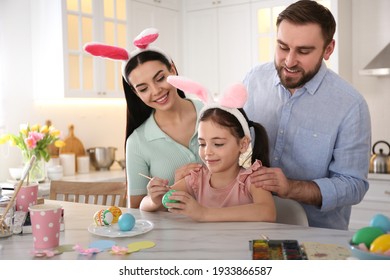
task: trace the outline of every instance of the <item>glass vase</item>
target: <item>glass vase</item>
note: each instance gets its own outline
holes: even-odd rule
[[[24,180],[27,181],[27,180],[30,182],[42,182],[45,180],[46,176],[46,163],[44,159],[42,158],[35,160],[31,168],[28,177]],[[27,164],[30,160],[30,158],[23,158],[24,164]]]

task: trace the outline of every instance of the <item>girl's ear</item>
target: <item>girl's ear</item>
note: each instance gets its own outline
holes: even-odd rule
[[[249,146],[251,141],[250,140],[248,136],[244,136],[240,141],[240,152],[242,153],[246,152]]]

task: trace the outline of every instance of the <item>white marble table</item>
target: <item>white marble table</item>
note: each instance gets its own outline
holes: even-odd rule
[[[60,204],[64,207],[65,219],[65,231],[61,233],[60,244],[78,244],[86,248],[92,241],[109,239],[116,241],[117,245],[124,246],[135,241],[155,241],[155,247],[124,256],[111,255],[107,252],[102,252],[90,257],[82,256],[74,252],[67,252],[54,257],[56,259],[131,259],[146,260],[150,259],[195,260],[205,260],[209,259],[222,260],[250,260],[249,240],[262,239],[261,235],[265,235],[272,239],[296,239],[299,243],[306,242],[320,242],[326,244],[334,244],[346,246],[354,233],[346,231],[325,229],[279,224],[255,222],[237,222],[203,223],[195,222],[186,217],[164,212],[152,213],[140,211],[136,209],[123,209],[130,212],[138,219],[145,219],[153,222],[154,228],[150,231],[139,236],[112,239],[94,235],[88,232],[87,228],[93,222],[92,217],[97,210],[105,207],[99,206],[58,201],[53,201]],[[0,239],[0,259],[33,259],[29,253],[32,249],[33,242],[31,233],[23,235],[13,235],[12,237]],[[49,200],[45,200],[46,204],[54,202]]]

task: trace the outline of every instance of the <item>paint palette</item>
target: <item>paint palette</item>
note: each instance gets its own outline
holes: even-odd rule
[[[296,240],[253,240],[249,241],[250,245],[250,249],[252,252],[252,259],[255,260],[307,260],[306,253]]]

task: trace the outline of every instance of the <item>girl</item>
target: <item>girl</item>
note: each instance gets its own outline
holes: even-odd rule
[[[180,89],[190,91],[207,102],[200,115],[198,131],[199,154],[204,164],[199,170],[194,170],[187,176],[174,184],[171,189],[176,190],[169,198],[178,202],[166,204],[170,212],[186,215],[197,221],[259,221],[274,222],[276,218],[276,212],[273,198],[270,192],[252,186],[250,178],[251,173],[262,167],[262,162],[269,167],[268,148],[268,138],[265,130],[260,124],[249,121],[241,108],[244,104],[246,99],[246,89],[240,84],[229,89],[218,103],[214,102],[206,90],[201,86],[193,82],[177,76],[168,77],[168,82]],[[162,197],[167,191],[167,187],[155,186],[148,186],[149,195],[153,203],[141,206],[141,210],[150,211],[163,210]],[[251,158],[252,165],[246,169],[239,165],[240,155],[246,153],[251,144],[249,125],[254,128],[255,140]]]
[[[201,165],[188,163],[202,162],[197,153],[198,146],[197,141],[197,115],[203,105],[200,101],[187,99],[183,91],[178,90],[165,80],[170,75],[177,75],[176,67],[168,55],[160,49],[150,44],[158,38],[158,30],[150,28],[143,31],[134,41],[136,49],[129,53],[125,49],[98,44],[87,44],[85,50],[94,55],[123,60],[122,69],[123,83],[127,105],[126,148],[126,171],[129,194],[129,207],[138,208],[141,203],[148,204],[147,187],[173,184],[175,171],[185,164],[187,169],[193,169]],[[138,173],[154,177],[150,182]]]

